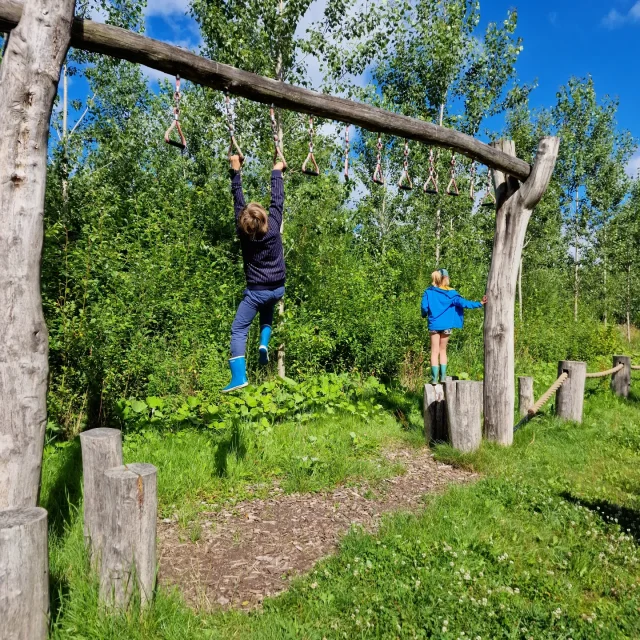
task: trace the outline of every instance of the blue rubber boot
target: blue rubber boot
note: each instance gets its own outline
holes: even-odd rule
[[[245,356],[240,356],[229,359],[229,364],[231,372],[231,382],[221,391],[224,393],[230,392],[248,386],[248,381],[246,373],[246,361]]]
[[[445,364],[441,364],[440,367],[440,380],[443,384],[446,380],[447,374],[447,365]]]
[[[259,354],[259,364],[265,365],[269,362],[268,347],[269,342],[272,331],[272,327],[269,325],[265,325],[261,327],[260,337]]]
[[[438,365],[434,365],[436,366],[431,366],[432,376],[431,384],[434,385],[438,384],[438,377],[439,369]]]

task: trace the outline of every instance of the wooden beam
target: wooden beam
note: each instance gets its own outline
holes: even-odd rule
[[[409,139],[429,145],[448,148],[525,182],[531,171],[531,166],[526,162],[490,146],[460,132],[368,105],[302,88],[244,71],[231,66],[212,61],[185,50],[124,29],[87,20],[75,19],[73,27],[71,43],[73,47],[137,63],[218,90],[222,90],[260,103],[271,104],[286,109],[352,124],[367,130]],[[0,0],[0,30],[8,31],[16,25],[21,15],[22,4],[13,0]]]

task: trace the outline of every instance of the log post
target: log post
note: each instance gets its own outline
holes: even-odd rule
[[[0,508],[37,505],[46,421],[46,398],[48,371],[48,336],[42,309],[40,277],[49,121],[62,65],[70,42],[75,0],[28,0],[24,5],[18,26],[11,32],[0,65],[0,111],[2,123],[0,130]]]
[[[0,510],[0,639],[5,640],[46,640],[48,634],[49,616],[49,592],[47,537],[47,511],[37,507],[20,507]]]
[[[105,471],[123,465],[122,442],[122,435],[120,430],[108,428],[95,428],[81,433],[80,438],[82,451],[84,502],[84,537],[92,558],[97,558],[102,545],[100,538],[100,522],[103,520],[106,506]]]
[[[587,367],[585,362],[567,361],[560,361],[558,367],[558,377],[565,371],[569,377],[559,389],[556,394],[556,415],[563,419],[581,423],[582,421],[586,372]]]
[[[528,415],[528,411],[534,404],[534,386],[533,388],[534,381],[533,377],[527,376],[521,376],[518,378],[519,384],[519,412],[522,417]]]
[[[623,368],[619,371],[611,375],[611,390],[618,396],[627,398],[629,395],[631,380],[631,359],[629,356],[617,355],[613,355],[613,368],[623,363]]]
[[[429,384],[425,384],[424,389],[424,420],[425,438],[428,443],[448,441],[448,429],[446,403],[444,389],[442,384],[433,385]]]
[[[156,571],[157,469],[151,464],[135,463],[110,469],[105,472],[106,500],[102,531],[103,550],[100,565],[100,597],[103,602],[118,608],[126,608],[137,591],[139,595],[143,606],[151,602],[155,585]]]
[[[449,429],[449,439],[453,447],[463,452],[471,452],[477,450],[480,446],[482,437],[483,383],[476,381],[452,381],[446,380],[445,385],[446,406]]]
[[[547,137],[540,141],[535,163],[529,176],[524,183],[520,183],[517,179],[498,170],[493,171],[497,205],[495,234],[486,294],[488,299],[485,309],[484,340],[485,355],[484,398],[485,432],[487,439],[509,446],[513,440],[513,423],[515,396],[514,345],[514,315],[517,278],[527,226],[533,209],[544,195],[552,175],[559,148],[559,138]],[[515,146],[513,141],[502,140],[491,144],[508,154],[515,157]]]

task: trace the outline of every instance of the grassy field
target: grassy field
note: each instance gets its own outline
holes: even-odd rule
[[[474,485],[453,487],[444,495],[427,498],[423,514],[390,516],[376,536],[354,531],[346,536],[337,555],[320,563],[310,575],[295,581],[289,592],[266,602],[262,611],[249,614],[240,612],[196,613],[183,606],[178,593],[159,590],[154,606],[142,615],[136,610],[113,618],[98,607],[95,586],[88,577],[79,512],[79,457],[76,443],[48,453],[44,471],[43,502],[51,511],[51,561],[53,638],[139,639],[154,638],[433,638],[459,639],[518,638],[640,638],[640,394],[624,401],[612,397],[600,383],[589,383],[583,425],[563,424],[545,415],[518,433],[514,447],[505,449],[484,445],[479,453],[463,457],[444,445],[436,449],[437,458],[480,471],[484,477]],[[372,420],[338,417],[303,424],[285,423],[266,441],[255,438],[247,427],[215,446],[204,433],[188,432],[168,438],[139,437],[126,442],[126,457],[157,463],[161,469],[160,498],[162,513],[179,513],[187,528],[200,503],[219,504],[259,494],[265,484],[276,477],[287,490],[313,491],[356,478],[375,479],[394,472],[379,456],[380,447],[401,443],[417,447],[420,439],[417,416],[411,413],[403,426],[388,413]]]

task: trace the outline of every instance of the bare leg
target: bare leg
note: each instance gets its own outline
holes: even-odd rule
[[[450,335],[444,335],[444,334],[440,336],[439,349],[440,365],[448,365],[447,354],[447,347]],[[432,357],[432,365],[433,363],[433,355]]]
[[[432,367],[438,367],[438,359],[441,347],[441,337],[439,333],[434,333],[430,335],[431,345],[431,356],[430,361]],[[446,351],[445,356],[446,358]]]

